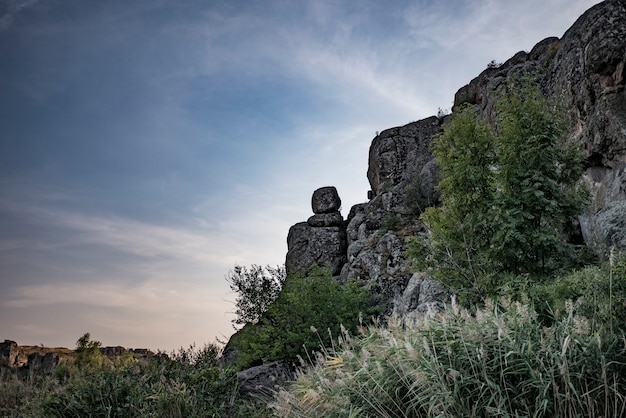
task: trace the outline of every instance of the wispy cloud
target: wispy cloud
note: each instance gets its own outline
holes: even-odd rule
[[[0,18],[0,31],[7,30],[12,24],[16,16],[24,9],[32,6],[38,2],[38,0],[5,0],[5,6],[6,10],[4,14]]]

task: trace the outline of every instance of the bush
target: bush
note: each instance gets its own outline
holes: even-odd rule
[[[26,402],[14,407],[12,416],[55,417],[80,416],[97,417],[222,417],[241,416],[260,417],[269,416],[269,411],[262,405],[254,404],[238,397],[238,381],[235,369],[223,367],[219,362],[220,348],[211,344],[199,349],[190,347],[171,354],[159,353],[144,364],[126,359],[113,362],[104,362],[98,367],[75,368],[69,376],[64,375],[64,381],[59,381],[52,377],[40,377],[37,384],[19,381],[11,382],[10,390],[14,392],[31,394]],[[37,393],[29,387],[40,389]]]
[[[488,304],[485,308],[477,310],[475,316],[455,308],[436,317],[420,319],[414,324],[391,320],[388,329],[372,327],[364,330],[358,339],[344,333],[338,343],[318,356],[316,365],[301,375],[291,387],[280,393],[273,407],[283,417],[523,417],[578,417],[585,416],[622,417],[626,412],[626,354],[623,339],[619,338],[601,340],[590,329],[586,320],[575,315],[571,309],[546,329],[536,321],[536,314],[525,305],[518,303]]]
[[[428,227],[429,237],[412,239],[409,245],[410,253],[422,258],[419,262],[431,268],[435,279],[465,297],[468,304],[499,294],[500,283],[496,279],[502,275],[525,276],[536,283],[556,272],[571,268],[577,263],[577,247],[567,242],[571,222],[583,209],[588,195],[578,186],[582,168],[580,152],[563,140],[564,121],[558,108],[545,100],[535,80],[523,77],[514,85],[508,85],[497,105],[497,123],[493,130],[470,105],[459,110],[432,144],[442,178],[439,188],[443,205],[426,209],[421,218]]]
[[[610,334],[625,332],[626,316],[626,255],[619,256],[614,253],[610,260],[606,262],[601,266],[589,266],[566,275],[557,277],[528,290],[531,297],[539,309],[549,313],[563,311],[568,300],[573,301],[576,312],[590,320],[594,329],[601,329]]]
[[[370,295],[367,290],[352,283],[345,286],[334,282],[329,271],[315,266],[308,275],[288,277],[279,296],[255,326],[246,328],[237,338],[231,341],[239,351],[238,368],[242,369],[259,364],[278,360],[297,361],[299,356],[304,356],[306,351],[318,350],[321,343],[329,343],[331,338],[328,334],[339,335],[341,325],[352,331],[356,331],[360,315],[373,315],[377,313],[376,309],[370,307]]]

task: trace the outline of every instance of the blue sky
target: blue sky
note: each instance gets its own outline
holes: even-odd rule
[[[342,197],[344,217],[352,205],[366,200],[368,185],[366,176],[368,148],[376,132],[424,118],[451,107],[454,93],[482,71],[491,60],[501,61],[549,36],[560,36],[595,0],[442,0],[438,1],[242,0],[0,0],[0,287],[0,337],[25,345],[70,346],[86,331],[105,344],[168,350],[194,343],[201,344],[230,336],[234,295],[223,278],[234,265],[283,264],[288,227],[311,216],[310,197],[315,188],[334,184]]]

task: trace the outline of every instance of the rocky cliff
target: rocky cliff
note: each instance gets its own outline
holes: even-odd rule
[[[286,266],[288,273],[304,273],[315,264],[329,267],[336,281],[345,283],[353,279],[367,287],[385,314],[395,312],[408,318],[443,307],[448,298],[441,287],[427,279],[424,273],[412,273],[411,262],[405,256],[405,238],[425,233],[419,218],[424,209],[438,204],[437,184],[439,180],[436,163],[429,146],[449,116],[438,115],[381,132],[371,142],[367,175],[371,189],[368,193],[369,202],[353,206],[345,221],[339,211],[341,200],[335,187],[323,187],[313,192],[312,203],[313,216],[295,225],[289,230]],[[578,220],[579,238],[602,258],[612,246],[626,251],[626,92],[625,88],[626,42],[626,0],[608,0],[591,8],[560,38],[553,37],[542,40],[529,52],[521,51],[502,64],[490,66],[455,94],[453,113],[466,104],[473,105],[480,115],[492,124],[495,120],[495,103],[505,85],[524,73],[539,79],[543,94],[558,99],[570,123],[566,141],[571,141],[582,150],[585,160],[585,171],[581,180],[591,192],[591,203]],[[274,376],[255,369],[253,375]],[[224,353],[234,352],[229,343]],[[270,383],[258,385],[270,387]]]
[[[611,245],[626,251],[626,93],[625,89],[626,41],[626,0],[608,0],[593,7],[580,17],[561,38],[552,37],[541,41],[529,52],[521,51],[501,65],[490,66],[455,94],[453,112],[464,104],[473,105],[483,117],[492,122],[495,118],[495,103],[500,91],[513,76],[529,74],[539,78],[544,95],[559,98],[572,124],[567,139],[579,145],[585,156],[585,172],[582,180],[591,192],[592,202],[579,220],[581,239],[601,257]],[[286,264],[289,271],[305,272],[313,263],[326,265],[332,270],[336,280],[343,282],[354,279],[371,288],[386,313],[394,311],[406,315],[418,314],[445,302],[445,295],[437,285],[425,279],[423,275],[411,273],[410,263],[405,256],[405,237],[423,232],[419,216],[425,207],[436,205],[438,198],[435,186],[438,182],[436,163],[430,151],[430,142],[440,131],[445,118],[433,116],[417,122],[383,131],[372,140],[367,176],[371,187],[369,202],[352,207],[346,221],[342,222],[334,204],[327,212],[315,206],[316,194],[331,194],[336,201],[340,201],[335,189],[326,187],[314,192],[313,200],[314,216],[305,222],[294,225],[289,232]]]

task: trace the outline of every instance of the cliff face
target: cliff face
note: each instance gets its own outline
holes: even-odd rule
[[[626,42],[626,0],[608,0],[593,7],[577,20],[561,39],[555,37],[542,40],[529,52],[519,52],[500,66],[487,69],[456,93],[453,111],[463,104],[470,103],[489,121],[495,121],[495,103],[499,91],[515,75],[530,74],[539,78],[543,91],[547,97],[559,97],[571,121],[571,129],[567,139],[579,145],[584,154],[586,168],[582,180],[591,192],[592,203],[579,220],[581,233],[586,244],[600,254],[612,245],[626,251],[626,92],[625,88]],[[336,235],[347,239],[327,254],[315,242],[318,229],[298,223],[289,232],[287,266],[297,265],[299,271],[305,270],[311,261],[331,267],[337,281],[355,279],[371,287],[386,313],[394,311],[407,315],[416,314],[440,305],[446,298],[439,287],[419,274],[411,274],[409,261],[405,257],[404,237],[421,233],[423,229],[418,218],[425,207],[436,205],[438,198],[435,187],[438,181],[436,164],[430,150],[430,141],[440,131],[443,119],[433,116],[417,122],[384,131],[374,138],[370,147],[368,177],[371,187],[369,202],[354,206],[344,224],[335,223]],[[316,254],[303,263],[302,256]],[[345,248],[345,253],[337,254],[336,248]]]
[[[568,139],[579,145],[584,154],[586,167],[583,181],[592,195],[592,203],[580,220],[581,230],[586,244],[598,251],[612,244],[626,250],[626,96],[625,92],[626,36],[626,0],[608,0],[593,7],[580,17],[561,39],[549,38],[538,43],[529,53],[519,52],[500,67],[486,70],[455,94],[455,108],[464,103],[473,104],[488,120],[493,121],[495,98],[499,89],[515,74],[526,73],[539,77],[545,96],[560,98],[571,122],[571,130]]]

